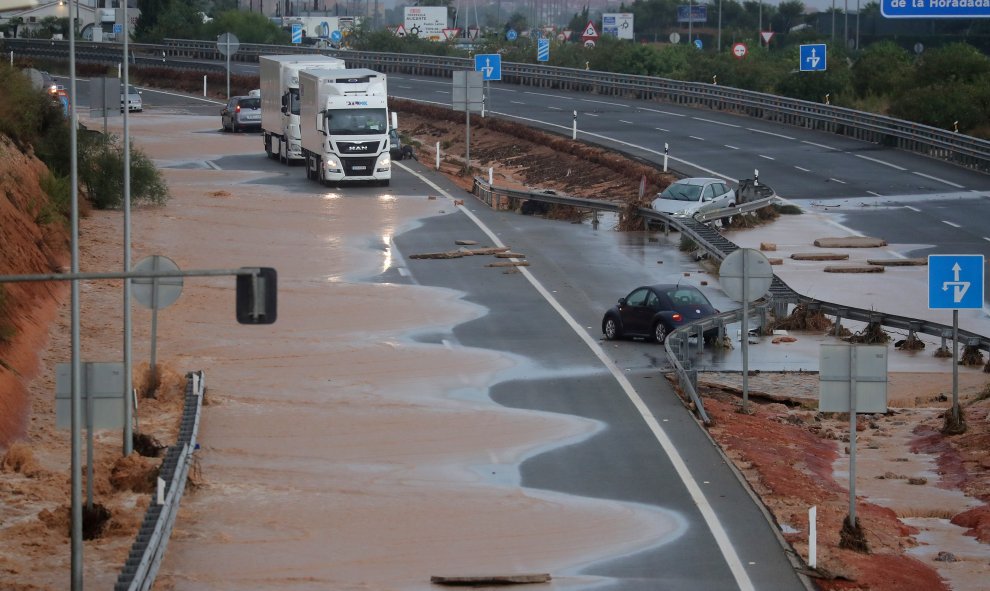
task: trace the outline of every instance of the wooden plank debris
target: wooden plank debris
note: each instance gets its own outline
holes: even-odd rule
[[[867,259],[867,263],[871,265],[888,266],[924,266],[928,264],[927,258],[907,258],[903,259]]]
[[[848,265],[846,266],[826,266],[824,271],[828,273],[883,273],[885,268],[880,266]]]
[[[885,240],[878,238],[854,236],[848,237],[837,237],[819,238],[814,241],[814,246],[824,248],[868,248],[885,246],[888,244]]]
[[[511,252],[505,252],[503,253],[496,253],[495,256],[497,258],[526,258],[526,254]]]
[[[431,253],[423,253],[410,255],[409,259],[447,259],[460,258],[466,256],[473,256],[496,255],[500,253],[511,251],[509,247],[483,247],[485,248],[471,249],[462,248],[455,251],[450,251]]]
[[[794,260],[820,261],[843,260],[849,260],[849,254],[843,253],[794,253],[789,257]]]
[[[529,261],[502,261],[498,262],[490,263],[485,267],[515,267],[530,266]]]
[[[456,586],[482,586],[528,584],[539,583],[547,583],[552,579],[549,573],[536,573],[534,574],[498,575],[468,576],[431,576],[431,583],[439,585]]]
[[[460,240],[455,240],[455,244],[457,245],[466,246],[471,246],[479,244],[478,243],[478,242],[473,240],[459,239]]]

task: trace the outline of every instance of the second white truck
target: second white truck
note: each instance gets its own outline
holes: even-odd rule
[[[372,182],[388,187],[391,177],[391,166],[389,130],[397,125],[394,113],[390,118],[387,103],[387,86],[385,74],[366,69],[329,70],[325,69],[308,69],[300,72],[300,112],[302,143],[302,151],[308,178],[326,185],[334,185],[342,181]]]
[[[346,68],[344,60],[318,54],[301,54],[297,55],[283,55],[259,56],[260,71],[262,126],[265,150],[268,156],[287,164],[302,160],[300,130],[299,73],[307,68],[342,69]]]

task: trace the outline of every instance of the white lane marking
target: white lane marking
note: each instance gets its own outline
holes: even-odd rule
[[[517,101],[512,100],[508,101],[512,104],[516,104],[523,105],[528,103],[526,103],[521,101]]]
[[[404,267],[398,267],[398,271],[401,277],[409,277],[410,273],[408,269]]]
[[[829,180],[835,182],[842,184],[847,184],[846,182],[839,179],[834,178],[830,177]]]
[[[686,115],[667,111],[663,110],[647,108],[643,107],[639,107],[640,110],[656,113],[659,113],[679,117],[686,117]]]
[[[804,140],[802,140],[802,144],[803,143],[828,150],[839,151],[839,149],[834,147],[822,144]]]
[[[867,191],[869,194],[879,197],[883,196],[881,194],[873,191]]]
[[[983,237],[983,239],[989,242],[990,242],[990,237]]]
[[[747,130],[752,131],[758,133],[779,137],[785,139],[794,140],[795,138],[781,134],[776,133],[757,129],[753,128],[746,128]]]
[[[760,154],[759,157],[770,160],[776,160],[774,159],[776,158],[765,155]]]
[[[407,89],[411,89],[415,87],[410,86],[396,85],[397,88]]]
[[[734,150],[739,150],[740,148],[730,145],[724,145],[724,147]]]
[[[551,97],[549,98],[572,100],[576,100],[572,97],[571,97],[546,93],[542,93],[530,91],[523,91],[523,94],[527,94],[536,96]]]
[[[635,124],[632,121],[622,120],[620,118],[619,122],[629,124]]]
[[[920,213],[922,211],[912,206],[905,206],[905,208],[910,210],[916,212]]]
[[[563,109],[559,107],[552,106],[548,106],[548,109],[562,111]]]
[[[524,267],[518,267],[519,271],[555,310],[610,372],[619,384],[663,449],[705,521],[741,591],[755,591],[755,588],[727,534],[697,481],[693,477],[686,463],[658,420],[651,412],[623,372],[611,359],[599,345],[564,308],[548,290]],[[498,248],[505,247],[496,234],[490,229],[466,207],[458,208],[483,231]],[[403,166],[408,171],[449,199],[454,199],[451,195],[421,174]]]
[[[941,222],[952,227],[956,228],[960,228],[962,227],[958,224],[945,220],[941,220]]]
[[[859,154],[855,154],[856,157],[890,167],[898,170],[903,171],[907,170],[906,168],[885,161]]]
[[[714,120],[697,117],[692,117],[692,119],[699,121],[706,122],[714,124],[737,128],[742,127],[739,125],[733,124]]]
[[[704,138],[703,138],[696,136],[688,136],[689,138],[701,141],[704,141]]]
[[[804,172],[811,172],[811,170],[796,165],[793,167]]]
[[[444,347],[450,350],[453,348],[452,345],[451,341],[447,339],[442,339],[441,342]]]
[[[222,105],[226,104],[226,101],[218,101],[198,96],[178,93],[144,87],[136,87],[143,91],[177,97],[205,102],[218,105]]]
[[[598,117],[599,115],[592,113],[583,113],[584,115],[594,117]]]
[[[583,102],[586,102],[607,105],[609,106],[624,107],[628,108],[628,105],[604,101],[589,99],[579,99]]]
[[[212,161],[206,161],[205,164],[211,168],[218,171],[223,170],[222,168]]]
[[[433,92],[440,94],[450,94],[450,92],[445,90],[436,90]]]
[[[660,128],[654,128],[658,131],[665,132],[669,132],[669,130],[668,129]]]
[[[927,178],[933,180],[944,183],[951,186],[958,188],[964,188],[963,186],[940,178],[919,172],[913,170],[913,174]]]

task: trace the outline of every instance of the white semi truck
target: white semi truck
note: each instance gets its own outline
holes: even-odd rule
[[[342,181],[372,182],[388,187],[391,177],[391,166],[389,130],[397,125],[395,114],[390,117],[387,105],[387,86],[385,74],[366,69],[307,69],[300,73],[300,86],[302,150],[308,178],[326,185],[334,185]]]
[[[300,54],[298,55],[283,55],[259,56],[260,70],[262,123],[265,150],[268,156],[288,164],[302,159],[300,138],[299,97],[299,73],[307,68],[342,69],[346,68],[344,60],[318,54]]]

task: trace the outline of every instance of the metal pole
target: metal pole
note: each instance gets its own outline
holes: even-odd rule
[[[849,492],[850,506],[849,513],[850,527],[856,528],[855,486],[856,474],[856,446],[857,432],[856,387],[857,345],[850,345],[850,393],[849,397],[850,419],[850,451],[849,474]]]
[[[718,26],[717,49],[720,53],[721,49],[722,24],[722,0],[719,0]]]
[[[748,413],[748,324],[749,294],[748,285],[749,281],[748,272],[748,256],[742,256],[742,262],[743,290],[742,297],[743,303],[742,322],[742,377],[743,401],[742,412]]]
[[[80,303],[79,281],[73,280],[71,286],[71,470],[71,591],[81,591],[83,587],[83,564],[81,486],[81,418]],[[77,92],[75,58],[75,33],[70,36],[70,55],[69,59],[70,79],[70,174],[71,242],[71,272],[79,273],[78,171]],[[77,12],[79,0],[75,0]]]
[[[131,290],[131,281],[127,278],[123,284],[123,321],[124,341],[123,346],[124,376],[124,410],[123,455],[128,456],[133,450],[132,422],[133,418],[132,400],[128,393],[132,391],[133,377],[132,343]],[[123,210],[124,214],[123,231],[124,253],[123,268],[124,272],[130,271],[131,263],[130,176],[130,166],[129,104],[123,115],[124,165]],[[129,90],[129,69],[126,57],[129,43],[128,15],[127,2],[124,2],[123,11],[124,29],[123,50],[124,54],[123,67],[124,90]]]
[[[228,102],[231,96],[230,91],[230,35],[228,32],[226,39],[226,45],[227,49],[226,54],[226,86],[227,96]]]
[[[152,278],[151,303],[152,313],[151,336],[150,377],[150,389],[156,390],[156,383],[157,331],[158,309],[158,278]],[[154,257],[152,264],[152,273],[159,271],[159,257]]]
[[[849,37],[848,30],[848,0],[845,0],[844,17],[844,34],[843,43],[844,47],[848,48],[848,41]]]
[[[86,430],[87,434],[86,439],[87,446],[86,451],[87,458],[86,473],[86,508],[91,512],[93,508],[94,452],[94,400],[91,392],[93,387],[91,381],[90,368],[88,364],[81,367],[85,373],[84,380],[86,385],[84,389],[86,410]]]
[[[693,19],[693,0],[690,0],[689,5],[689,12],[688,17],[689,31],[688,46],[692,43]]]
[[[762,33],[763,29],[762,24],[762,0],[760,0],[759,5],[759,20],[758,29],[759,27],[758,34],[758,44],[762,44]]]
[[[960,410],[958,400],[958,366],[959,362],[958,339],[958,309],[953,309],[953,355],[952,392],[952,414],[956,425],[960,424]]]
[[[860,0],[857,0],[857,5],[856,28],[856,35],[855,48],[858,52],[860,45]]]
[[[836,22],[835,24],[836,16],[836,11],[835,0],[832,0],[832,17],[831,34],[831,38],[833,42],[835,39],[835,34]]]
[[[470,106],[466,103],[467,106],[466,111],[466,155],[465,170],[470,172]]]

